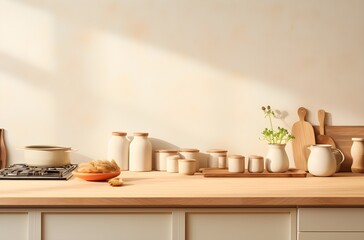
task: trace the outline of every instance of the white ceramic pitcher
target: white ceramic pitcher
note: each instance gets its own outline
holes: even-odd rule
[[[317,176],[331,176],[335,173],[337,168],[345,159],[344,154],[338,149],[331,149],[331,145],[323,144],[317,144],[315,145],[311,145],[309,148],[311,152],[308,159],[308,170],[312,175]],[[336,157],[339,156],[339,159]]]

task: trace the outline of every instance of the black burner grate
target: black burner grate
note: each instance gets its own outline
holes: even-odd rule
[[[25,164],[15,164],[8,167],[0,170],[0,180],[68,180],[72,175],[72,171],[77,168],[77,164],[71,164],[59,167],[43,167],[29,166]]]

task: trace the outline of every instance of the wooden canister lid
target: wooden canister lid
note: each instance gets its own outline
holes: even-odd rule
[[[209,153],[227,153],[227,150],[221,149],[210,149],[206,151]]]
[[[136,136],[147,136],[150,134],[146,132],[134,132],[133,135]]]
[[[240,155],[229,155],[228,158],[234,158],[241,159],[245,157],[241,155]]]
[[[157,151],[160,153],[177,153],[177,150],[175,149],[161,149]]]
[[[125,132],[112,132],[112,135],[115,136],[125,136],[128,134]]]
[[[179,149],[178,152],[199,152],[199,150],[195,148],[186,148],[182,149]]]
[[[263,157],[258,155],[251,155],[250,154],[249,159],[263,159]]]

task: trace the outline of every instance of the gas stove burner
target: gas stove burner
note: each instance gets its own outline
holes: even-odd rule
[[[15,164],[8,167],[0,170],[0,180],[68,180],[72,175],[72,171],[77,168],[77,164],[69,164],[64,166],[58,167],[43,167],[29,166],[25,164]]]

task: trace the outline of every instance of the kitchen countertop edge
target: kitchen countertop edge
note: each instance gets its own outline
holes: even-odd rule
[[[250,197],[246,198],[236,197],[209,197],[205,198],[197,197],[175,197],[131,198],[63,198],[59,197],[55,198],[43,197],[39,198],[35,197],[29,198],[0,198],[0,208],[7,207],[173,207],[177,208],[190,207],[364,207],[364,197]]]

